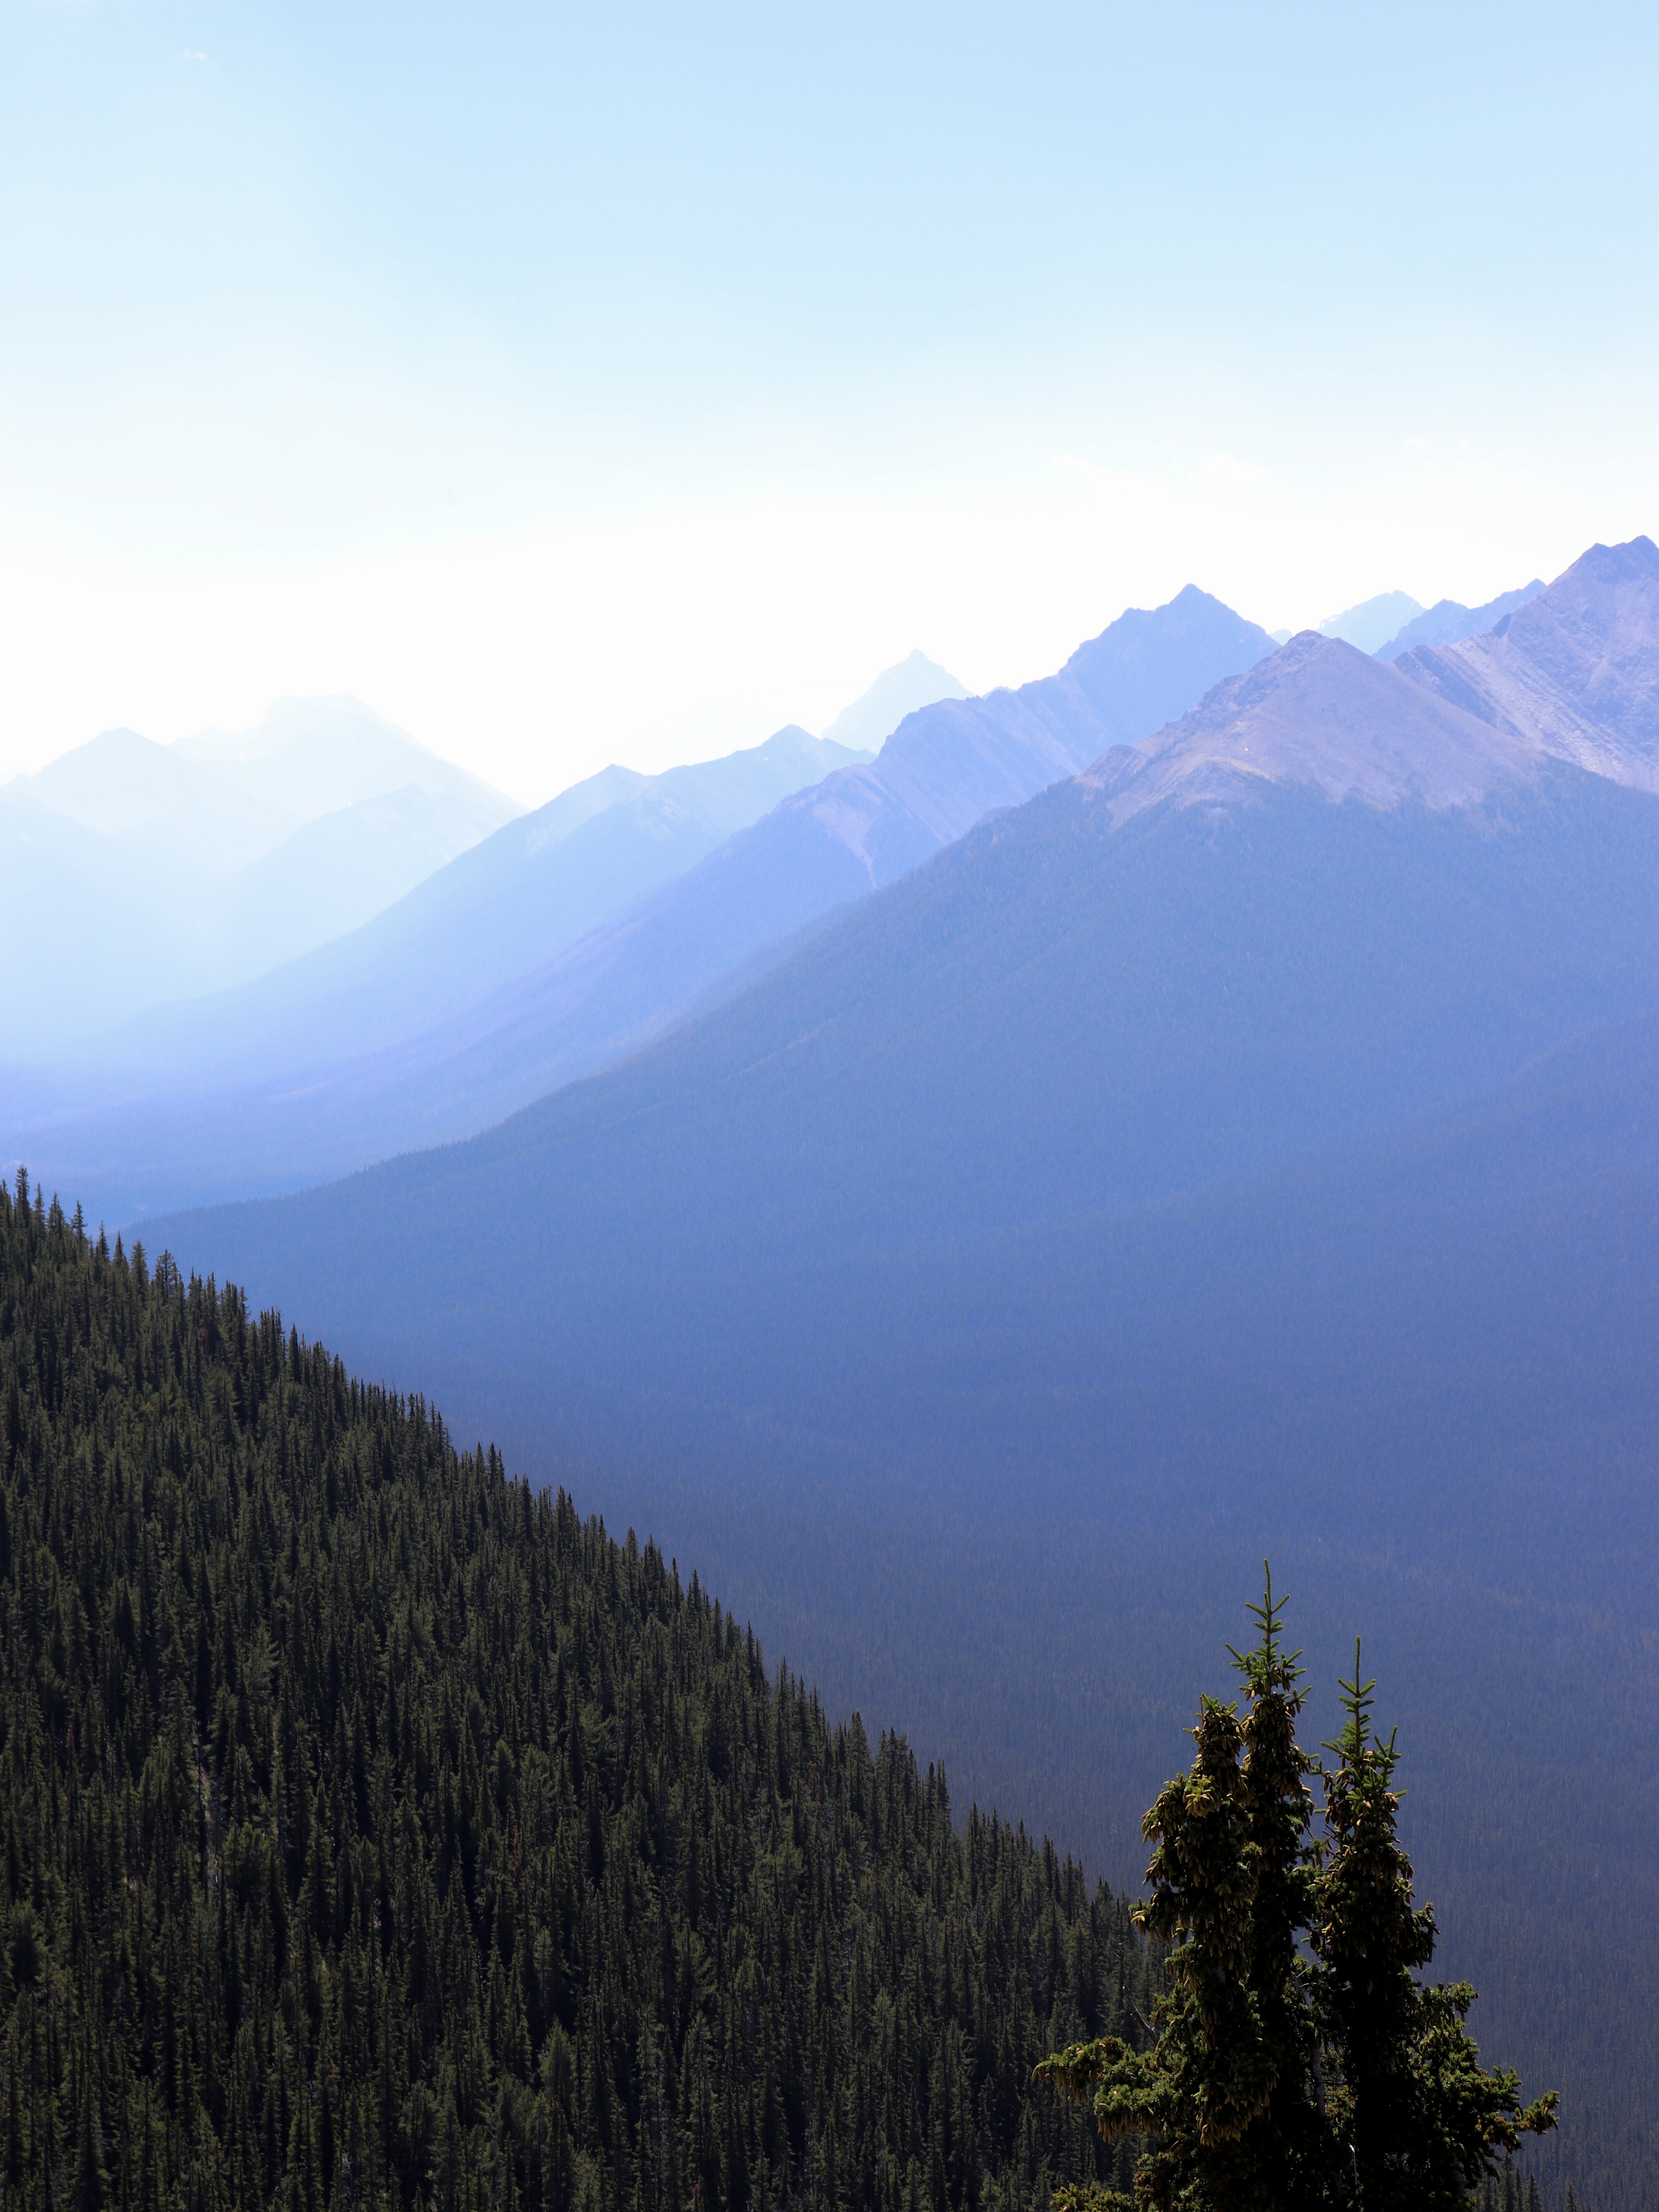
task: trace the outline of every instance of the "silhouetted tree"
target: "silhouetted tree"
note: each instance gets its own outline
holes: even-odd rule
[[[1368,1726],[1372,1684],[1345,1684],[1348,1722],[1324,1780],[1326,1837],[1310,1840],[1311,1759],[1298,1749],[1294,1729],[1303,1705],[1298,1655],[1282,1650],[1282,1611],[1267,1579],[1254,1649],[1231,1656],[1244,1680],[1245,1710],[1202,1699],[1192,1769],[1167,1785],[1143,1823],[1154,1850],[1139,1924],[1171,1945],[1164,1966],[1173,1985],[1155,2007],[1156,2039],[1143,2051],[1111,2034],[1074,2044],[1041,2062],[1035,2073],[1091,2109],[1106,2141],[1144,2131],[1152,2141],[1134,2171],[1133,2202],[1152,2212],[1426,2212],[1460,2205],[1523,2135],[1555,2125],[1553,2093],[1522,2109],[1514,2073],[1483,2070],[1464,2020],[1475,1993],[1467,1984],[1426,1987],[1415,1978],[1435,1948],[1432,1911],[1413,1906],[1411,1864],[1398,1844],[1395,1740],[1380,1743]],[[1132,2200],[1085,2178],[1055,2192],[1061,2212],[1128,2204]]]

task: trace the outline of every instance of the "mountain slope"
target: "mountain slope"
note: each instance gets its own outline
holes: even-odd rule
[[[391,1163],[327,1190],[157,1225],[194,1263],[227,1267],[328,1330],[378,1371],[426,1376],[543,1468],[582,1463],[603,1494],[688,1539],[851,1693],[895,1680],[978,1791],[1035,1803],[1116,1872],[1135,1872],[1135,1832],[1107,1808],[1146,1802],[1179,1735],[1162,1686],[1249,1562],[1267,1552],[1314,1596],[1305,1632],[1333,1669],[1360,1629],[1389,1662],[1415,1755],[1411,1844],[1426,1893],[1456,1903],[1457,1970],[1483,1984],[1482,2039],[1583,2101],[1565,2150],[1605,2203],[1636,2203],[1659,2063],[1659,1990],[1642,1933],[1659,1900],[1649,1802],[1659,1768],[1630,1747],[1628,1701],[1659,1693],[1644,1628],[1655,1601],[1659,1212],[1659,798],[1566,763],[1346,647],[1305,635],[1155,738],[1000,816],[840,918],[737,1000],[466,1145]],[[1046,1656],[1032,1661],[1017,1626],[1042,1621]]]
[[[368,1387],[240,1297],[94,1243],[19,1189],[0,1197],[0,1719],[9,1784],[0,1804],[0,2046],[6,2053],[5,2184],[9,2202],[415,2207],[592,2212],[624,2203],[808,2206],[821,2187],[896,2212],[915,2200],[1036,2206],[1054,2178],[1127,2180],[1131,2156],[1097,2149],[1088,2118],[1030,2089],[1034,2061],[1076,2033],[1139,2033],[1152,1975],[1125,1906],[1027,1833],[975,1811],[958,1834],[943,1775],[891,1735],[828,1723],[817,1698],[662,1556],[507,1478],[495,1450],[459,1456],[426,1403]]]
[[[1074,818],[988,902],[1024,918],[993,970],[972,931],[988,886],[956,853],[860,908],[766,988],[645,1057],[451,1152],[398,1163],[305,1198],[156,1226],[175,1249],[283,1291],[375,1372],[421,1380],[548,1474],[574,1464],[613,1510],[719,1564],[745,1603],[851,1698],[903,1684],[903,1713],[987,1801],[1029,1803],[1119,1879],[1139,1872],[1133,1816],[1179,1753],[1168,1689],[1265,1552],[1296,1592],[1311,1667],[1330,1675],[1360,1630],[1412,1749],[1410,1848],[1456,1941],[1450,1964],[1480,1986],[1483,2042],[1568,2090],[1567,2173],[1633,2209],[1652,2147],[1638,2123],[1659,2075],[1648,1926],[1659,1892],[1647,1803],[1659,1771],[1632,1743],[1626,1704],[1659,1694],[1645,1642],[1659,1540],[1651,1449],[1659,1337],[1659,1074],[1650,1040],[1618,1085],[1592,1060],[1527,1077],[1526,1057],[1591,1008],[1654,1005],[1659,804],[1563,770],[1502,811],[1381,813],[1275,787],[1219,828],[1206,808],[1152,810],[1106,837]],[[1092,927],[1039,904],[1084,831],[1124,856],[1116,894]],[[1465,1097],[1503,1065],[1521,1071],[1507,1097],[1447,1109],[1419,1136],[1378,1127],[1415,1100]],[[909,914],[899,974],[880,909],[902,899]],[[1332,1135],[1376,1113],[1375,1135],[1344,1156]]]
[[[1593,547],[1551,585],[1486,634],[1441,649],[1425,647],[1402,655],[1395,665],[1408,679],[1545,752],[1644,790],[1659,789],[1659,548],[1644,537],[1622,545]]]

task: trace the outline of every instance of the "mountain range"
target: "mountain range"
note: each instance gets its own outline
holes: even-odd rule
[[[1139,1871],[1133,1814],[1178,1756],[1181,1719],[1164,1693],[1264,1551],[1312,1595],[1301,1632],[1328,1674],[1358,1627],[1415,1746],[1407,1833],[1425,1888],[1465,1931],[1454,1965],[1486,1985],[1481,2033],[1566,2091],[1572,2171],[1650,2169],[1659,1990],[1647,1936],[1659,1899],[1659,1754],[1632,1722],[1659,1688],[1649,1636],[1659,1534],[1652,1449],[1659,1335],[1659,550],[1599,546],[1484,636],[1383,661],[1310,632],[1264,658],[1246,630],[1202,697],[1129,744],[1104,668],[1140,668],[1166,617],[1221,638],[1231,617],[1195,592],[1079,654],[1054,689],[929,709],[895,734],[892,763],[839,772],[681,879],[707,881],[740,849],[828,856],[866,895],[649,1048],[462,1144],[391,1161],[325,1189],[156,1223],[181,1258],[238,1278],[368,1368],[438,1393],[453,1420],[707,1562],[779,1645],[854,1704],[883,1693],[981,1801],[1016,1802],[1124,1880]],[[1047,786],[902,868],[951,731],[982,797],[1026,761]],[[1092,725],[1099,741],[1058,781],[1043,772]]]
[[[0,984],[0,1008],[14,1056],[47,1057],[151,1006],[231,986],[351,929],[518,814],[518,804],[429,752],[351,698],[282,701],[258,730],[234,736],[214,732],[166,747],[128,730],[109,730],[40,770],[0,786],[0,918],[9,957]]]
[[[111,1214],[304,1185],[398,1152],[479,1130],[560,1084],[615,1060],[776,958],[792,938],[943,848],[983,816],[1072,775],[1111,743],[1143,734],[1270,649],[1265,634],[1190,586],[1163,610],[1127,612],[1048,678],[975,700],[942,700],[905,717],[873,763],[842,764],[833,743],[786,731],[758,750],[635,786],[617,769],[507,826],[360,931],[231,996],[148,1017],[124,1038],[100,1042],[107,1071],[96,1079],[12,1079],[5,1145]],[[769,777],[775,805],[756,822]]]

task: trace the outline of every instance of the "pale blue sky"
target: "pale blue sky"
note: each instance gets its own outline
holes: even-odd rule
[[[1269,626],[1312,622],[1382,588],[1475,598],[1559,568],[1591,538],[1659,530],[1655,16],[1651,10],[827,8],[588,9],[0,0],[0,769],[40,759],[114,720],[169,738],[202,722],[252,720],[276,691],[348,688],[531,799],[615,754],[646,766],[792,718],[821,724],[884,664],[919,644],[977,686],[1041,672],[1118,611],[1197,580]]]

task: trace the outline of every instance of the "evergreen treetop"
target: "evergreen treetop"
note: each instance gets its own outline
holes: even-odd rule
[[[1303,1705],[1299,1656],[1282,1650],[1282,1607],[1268,1576],[1253,1649],[1231,1656],[1245,1683],[1246,1715],[1207,1697],[1201,1701],[1192,1770],[1168,1784],[1143,1823],[1154,1850],[1140,1924],[1171,1942],[1150,2048],[1133,2049],[1121,2037],[1096,2038],[1055,2053],[1035,2069],[1074,2101],[1091,2104],[1104,2138],[1145,2130],[1152,2144],[1135,2169],[1133,2202],[1150,2212],[1402,2212],[1459,2206],[1523,2136],[1555,2126],[1554,2093],[1522,2107],[1514,2072],[1483,2069],[1465,2020],[1475,1994],[1468,1984],[1424,1985],[1416,1976],[1433,1958],[1432,1908],[1414,1905],[1411,1864],[1397,1838],[1396,1741],[1378,1740],[1369,1723],[1374,1685],[1355,1677],[1342,1687],[1347,1720],[1328,1770],[1299,1750],[1294,1729]],[[1065,2212],[1132,2203],[1085,2181],[1055,2194]],[[1326,1833],[1311,1839],[1310,1774],[1322,1773]]]

